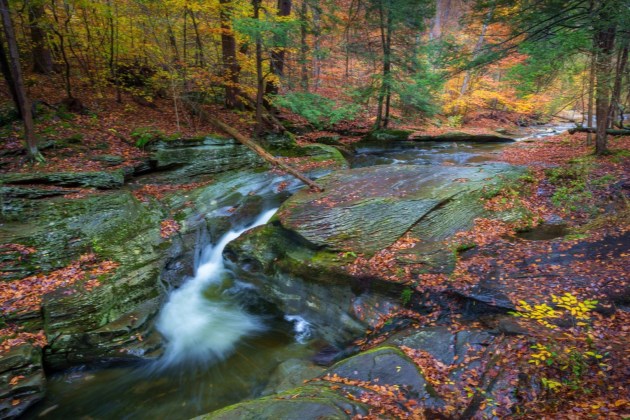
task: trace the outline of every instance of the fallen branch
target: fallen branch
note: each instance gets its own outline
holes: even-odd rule
[[[582,133],[596,133],[598,129],[594,128],[580,127],[576,127],[568,130],[569,134]],[[608,135],[617,136],[626,136],[630,135],[630,129],[607,129],[606,132]]]
[[[241,143],[253,151],[262,158],[273,166],[278,168],[291,175],[303,182],[312,189],[319,192],[323,192],[324,189],[301,172],[285,164],[273,156],[254,141],[246,137],[233,127],[226,124],[210,115],[204,110],[199,107],[194,110],[201,118],[228,134]]]
[[[228,134],[253,151],[273,166],[277,167],[293,176],[303,182],[315,191],[322,192],[325,190],[301,172],[285,164],[273,156],[252,140],[246,137],[232,127],[210,116],[207,116],[207,121]]]

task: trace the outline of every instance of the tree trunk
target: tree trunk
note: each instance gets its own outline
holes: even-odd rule
[[[279,88],[279,84],[277,83],[284,75],[284,67],[286,55],[285,47],[280,48],[276,47],[271,50],[270,59],[270,68],[271,74],[275,76],[275,78],[270,80],[266,83],[265,92],[266,95],[274,95],[278,94]],[[291,15],[292,1],[290,0],[277,0],[277,6],[278,10],[277,17],[287,17]],[[266,99],[265,104],[269,109],[270,104]]]
[[[387,128],[389,121],[389,113],[391,97],[391,30],[391,11],[381,2],[379,6],[380,29],[382,52],[382,78],[380,90],[378,98],[378,104],[376,121],[375,125],[376,129]]]
[[[610,87],[610,82],[612,78],[612,55],[616,32],[615,26],[608,26],[597,30],[595,36],[597,50],[596,67],[596,77],[597,81],[596,92],[596,140],[595,151],[597,155],[607,154],[607,132],[611,90]],[[608,8],[604,8],[600,15],[600,23],[603,24],[610,22],[608,14],[610,12]]]
[[[484,44],[485,40],[485,36],[490,23],[494,14],[494,5],[489,11],[484,22],[482,27],[481,32],[473,50],[472,61],[478,58]],[[460,89],[459,98],[463,98],[468,91],[473,74],[473,70],[466,71],[462,85]],[[453,111],[456,115],[461,110],[457,107]]]
[[[391,11],[388,7],[387,11],[386,28],[386,53],[384,63],[384,79],[386,83],[385,100],[383,124],[383,128],[387,128],[389,124],[392,89],[392,53],[391,40],[393,28],[392,25],[392,20]]]
[[[307,18],[308,9],[307,5],[306,0],[302,0],[300,15],[301,22],[300,29],[300,62],[301,66],[300,85],[303,91],[308,92],[309,88],[309,80],[307,60],[308,55],[309,47],[307,43],[307,31],[308,27]]]
[[[314,49],[312,71],[313,69],[313,81],[312,86],[316,92],[319,88],[321,83],[321,37],[320,39],[321,31],[321,20],[322,10],[317,6],[312,8],[313,17],[312,20],[314,34],[313,51]]]
[[[54,69],[52,55],[48,47],[46,32],[43,27],[42,22],[45,16],[45,12],[43,4],[40,0],[30,0],[27,5],[31,40],[32,44],[33,72],[46,75],[53,73]]]
[[[9,89],[10,94],[13,101],[19,118],[22,119],[21,109],[20,107],[18,94],[16,90],[15,85],[11,71],[11,66],[8,59],[2,40],[0,38],[0,71],[1,71]]]
[[[610,109],[609,118],[611,127],[614,127],[617,114],[621,116],[619,124],[619,128],[623,128],[623,108],[621,102],[622,81],[628,60],[628,41],[626,41],[626,45],[620,50],[617,63],[615,78],[612,94],[612,99]]]
[[[595,76],[596,60],[596,51],[593,51],[592,53],[590,69],[589,74],[588,93],[587,128],[593,128],[594,116],[593,108],[594,104]],[[588,131],[587,138],[587,146],[592,145],[592,133]]]
[[[261,135],[263,130],[263,118],[264,82],[264,78],[262,66],[262,34],[256,34],[255,47],[256,73],[257,81],[256,110],[255,109],[256,116],[256,126],[254,132],[254,136],[257,137]],[[261,0],[252,0],[254,10],[254,14],[253,16],[255,20],[259,20],[260,16]]]
[[[239,98],[239,83],[240,67],[237,60],[236,46],[236,42],[232,28],[231,21],[231,6],[232,0],[220,0],[220,17],[223,72],[225,87],[225,104],[226,108],[231,109],[241,108],[242,104]]]
[[[66,94],[68,100],[73,100],[71,80],[71,68],[69,59],[67,53],[65,43],[66,39],[63,31],[67,30],[70,19],[70,15],[69,13],[62,25],[57,12],[56,1],[54,0],[51,2],[52,7],[52,11],[55,22],[58,29],[53,29],[54,32],[59,42],[58,49],[64,61],[64,77]]]
[[[31,109],[31,105],[24,86],[17,42],[8,4],[8,0],[0,0],[0,13],[2,21],[9,54],[12,77],[24,126],[24,135],[28,153],[30,158],[42,162],[43,158],[38,150],[34,129],[34,124]]]
[[[197,19],[194,11],[189,10],[189,14],[190,14],[194,32],[195,32],[195,38],[196,52],[195,59],[196,63],[200,68],[205,66],[204,54],[203,49],[203,45],[199,30]]]

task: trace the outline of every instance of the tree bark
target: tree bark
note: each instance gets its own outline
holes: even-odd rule
[[[254,132],[254,137],[259,137],[263,130],[263,113],[264,89],[265,91],[264,84],[265,83],[262,66],[262,34],[256,34],[255,47],[256,73],[257,85],[257,91],[255,107],[256,125]],[[254,11],[253,17],[255,20],[259,20],[262,0],[252,0],[252,3]]]
[[[472,61],[473,61],[479,57],[481,51],[485,41],[485,37],[486,33],[491,21],[494,14],[495,7],[493,5],[487,15],[482,27],[481,32],[473,50]],[[459,96],[460,99],[465,96],[470,86],[470,82],[473,74],[473,70],[468,70],[465,74],[464,79],[461,86]],[[459,114],[459,110],[457,106],[453,111],[455,114]],[[466,111],[464,109],[464,114]]]
[[[605,26],[595,31],[595,38],[597,51],[596,66],[596,77],[597,81],[596,92],[596,138],[595,151],[597,155],[607,154],[607,132],[611,90],[610,84],[612,73],[612,55],[616,33],[616,28],[613,26]],[[604,7],[603,11],[600,14],[600,24],[604,24],[610,22],[609,15],[609,9]]]
[[[285,48],[272,48],[270,56],[270,70],[272,75],[274,75],[277,80],[271,79],[266,83],[265,92],[266,95],[274,95],[278,94],[279,88],[279,84],[277,83],[284,75],[284,67],[286,55]],[[277,15],[279,17],[286,17],[290,16],[292,7],[292,0],[277,0],[277,6],[278,10]],[[267,101],[265,101],[265,105],[269,108],[271,104]]]
[[[593,51],[592,54],[589,74],[588,93],[587,128],[593,128],[594,114],[593,110],[594,102],[595,77],[596,57],[596,51]],[[589,132],[587,136],[587,146],[590,146],[592,143],[592,134],[594,133]]]
[[[622,81],[628,61],[628,41],[626,41],[626,45],[622,48],[620,50],[618,57],[614,84],[612,92],[612,99],[610,109],[609,118],[611,127],[615,127],[615,120],[618,113],[621,117],[619,123],[619,128],[623,128],[623,108],[621,102]]]
[[[203,48],[203,43],[200,34],[197,20],[195,12],[189,9],[189,14],[190,14],[194,32],[195,34],[196,55],[195,58],[196,64],[201,67],[205,67],[205,62]]]
[[[300,62],[301,66],[300,85],[304,92],[308,92],[309,88],[309,80],[307,60],[309,48],[307,41],[308,24],[307,22],[308,6],[306,0],[302,0],[300,15],[301,22],[300,27]]]
[[[30,158],[42,162],[43,158],[38,149],[35,135],[33,118],[31,110],[31,105],[24,86],[17,42],[8,4],[8,0],[0,0],[0,13],[2,21],[9,54],[12,77],[24,126],[24,135],[28,153]]]
[[[4,44],[0,38],[0,71],[1,71],[9,89],[10,94],[13,101],[19,118],[22,119],[21,109],[19,102],[18,94],[16,90],[15,85],[11,71],[11,66],[7,58],[7,54],[4,47]]]
[[[62,23],[58,15],[56,1],[52,0],[51,4],[53,16],[58,29],[52,28],[59,42],[58,48],[62,56],[64,63],[64,77],[66,94],[68,100],[73,100],[71,80],[71,67],[66,48],[66,38],[62,30],[67,34],[67,31],[71,17],[68,11],[65,21]]]
[[[232,109],[242,108],[242,104],[239,98],[239,84],[240,66],[237,61],[236,42],[232,28],[231,21],[231,7],[232,0],[220,0],[220,17],[223,72],[225,87],[225,108]]]
[[[43,3],[39,0],[30,0],[27,5],[31,40],[32,44],[33,72],[46,75],[54,72],[54,68],[52,55],[48,47],[46,32],[42,24],[45,14]]]

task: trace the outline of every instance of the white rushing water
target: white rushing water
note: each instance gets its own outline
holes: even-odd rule
[[[222,254],[227,244],[238,237],[247,230],[267,223],[278,209],[273,209],[263,213],[251,224],[239,230],[233,230],[224,235],[217,244],[207,246],[202,253],[194,278],[190,279],[180,288],[172,292],[166,304],[162,309],[157,322],[157,328],[167,341],[165,352],[160,360],[160,364],[167,367],[183,363],[208,363],[223,359],[233,351],[238,341],[245,336],[264,330],[264,325],[259,318],[246,312],[235,303],[222,299],[220,295],[213,298],[203,294],[210,288],[215,287],[220,290],[225,272],[224,260]]]

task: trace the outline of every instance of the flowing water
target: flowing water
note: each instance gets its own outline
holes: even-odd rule
[[[385,148],[380,146],[360,148],[352,161],[352,167],[363,167],[377,165],[400,164],[429,165],[440,165],[444,164],[463,165],[484,163],[493,161],[505,146],[505,143],[479,143],[459,141],[455,142],[426,142],[402,141]],[[567,123],[558,125],[546,125],[527,130],[517,141],[529,141],[559,134],[576,125]]]
[[[266,223],[278,209],[274,208],[261,213],[255,220],[241,228],[231,230],[215,243],[204,246],[193,276],[179,288],[171,292],[157,319],[156,327],[167,341],[163,356],[159,359],[142,366],[93,369],[83,367],[49,378],[47,398],[26,416],[30,418],[88,418],[101,419],[126,418],[153,419],[157,418],[184,419],[214,410],[260,393],[275,367],[283,361],[292,358],[306,359],[313,353],[307,343],[312,333],[307,322],[297,315],[282,317],[249,312],[239,303],[251,297],[251,287],[239,281],[225,265],[222,253],[227,244],[249,229]]]
[[[223,255],[223,251],[228,243],[235,239],[248,229],[265,224],[278,209],[264,211],[250,226],[237,230],[231,230],[221,238],[217,244],[206,247],[203,251],[200,265],[196,269],[195,276],[178,289],[171,293],[169,299],[161,311],[157,324],[157,329],[167,341],[165,353],[158,363],[165,367],[182,364],[206,364],[224,359],[232,353],[236,344],[244,337],[264,331],[265,325],[261,319],[248,313],[236,303],[222,295],[225,270]]]

